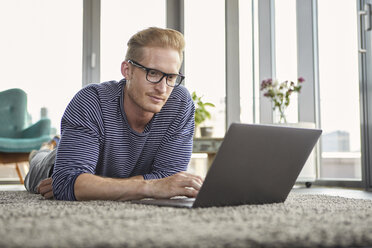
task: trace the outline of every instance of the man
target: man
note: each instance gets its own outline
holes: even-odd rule
[[[175,196],[195,197],[203,182],[202,178],[185,172],[192,152],[192,140],[194,129],[194,106],[188,91],[180,84],[184,77],[179,72],[183,58],[184,40],[181,33],[171,29],[149,28],[136,33],[129,41],[125,60],[120,67],[124,79],[119,82],[114,81],[89,85],[78,92],[68,105],[61,121],[61,137],[57,150],[52,152],[43,159],[38,158],[37,165],[31,158],[29,174],[25,181],[26,188],[30,191],[37,186],[36,190],[45,197],[63,200],[126,200],[146,198],[169,198]],[[55,160],[52,178],[44,176],[38,180],[31,180],[33,175],[50,175],[47,161],[53,161],[55,155]],[[43,173],[37,172],[43,169]],[[35,182],[31,186],[29,182]]]

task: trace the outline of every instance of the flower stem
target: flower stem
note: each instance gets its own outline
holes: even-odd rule
[[[280,123],[287,123],[286,117],[283,109],[281,108],[279,108],[280,116],[279,124]]]

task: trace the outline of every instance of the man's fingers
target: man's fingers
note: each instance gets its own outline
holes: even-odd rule
[[[183,187],[190,187],[195,189],[198,190],[200,189],[202,184],[199,180],[192,178],[188,178],[186,179],[181,182],[180,181],[180,186]]]
[[[182,191],[177,195],[182,196],[183,196],[195,198],[197,195],[199,191],[194,189],[195,188],[182,188]]]
[[[194,176],[190,174],[188,175],[184,173],[182,174],[184,175],[180,175],[175,182],[174,186],[176,187],[175,191],[175,195],[181,196],[192,197],[196,197],[202,185],[203,181],[198,177]]]
[[[41,193],[41,188],[52,184],[52,178],[48,178],[43,180],[39,183],[39,184],[37,188],[38,192]]]
[[[45,193],[43,196],[47,199],[53,198],[54,194],[53,196],[53,191],[48,191],[50,192]]]
[[[185,172],[180,172],[180,173],[173,175],[175,176],[182,182],[182,186],[186,186],[193,187],[196,189],[200,189],[200,188],[204,181],[200,176],[195,175]],[[187,182],[186,184],[184,183]],[[187,185],[188,184],[190,185]]]
[[[54,195],[53,196],[52,182],[52,178],[47,178],[40,182],[40,183],[37,189],[39,193],[43,196],[48,199],[53,197]]]
[[[44,185],[46,186],[39,187],[39,193],[43,195],[44,194],[50,191],[52,191],[52,186],[50,185]]]
[[[53,192],[52,187],[50,184],[49,186],[45,186],[40,188],[40,194],[44,197],[48,199],[53,197],[54,196]]]
[[[152,192],[150,193],[150,197],[159,198],[170,198],[175,196],[179,196],[196,197],[202,185],[204,180],[199,176],[194,175],[186,172],[182,172],[175,174],[166,178],[155,180],[153,182]]]
[[[47,185],[52,183],[52,178],[51,177],[46,179],[45,179],[40,182],[40,186],[42,186]]]
[[[202,184],[204,181],[204,180],[201,176],[192,174],[187,172],[181,172],[178,174],[184,175],[184,176],[193,178],[199,180]]]

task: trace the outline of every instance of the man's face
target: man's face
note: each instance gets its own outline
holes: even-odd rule
[[[126,89],[125,89],[127,100],[129,100],[131,105],[139,111],[155,113],[159,112],[166,102],[174,87],[169,87],[166,83],[166,76],[159,83],[155,84],[146,80],[146,71],[131,64],[126,61],[124,61],[122,65],[122,74],[127,80]],[[146,67],[158,70],[167,73],[178,74],[181,63],[179,55],[176,50],[167,48],[151,47],[144,47],[144,59],[141,61],[135,61]]]

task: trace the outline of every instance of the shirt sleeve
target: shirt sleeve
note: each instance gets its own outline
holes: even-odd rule
[[[178,115],[174,122],[171,125],[170,130],[176,130],[170,135],[165,137],[155,157],[151,172],[147,174],[143,175],[144,179],[157,179],[167,177],[182,171],[186,171],[190,160],[193,146],[194,122],[194,115],[195,109],[194,104],[190,96],[189,96],[184,108],[182,111],[178,111]]]
[[[54,197],[59,200],[76,200],[74,193],[74,184],[76,179],[80,174],[87,173],[94,174],[98,163],[101,140],[103,130],[101,109],[98,94],[96,90],[93,86],[88,86],[77,93],[71,101],[66,109],[61,122],[61,139],[58,147],[55,165],[52,176],[53,180],[53,187]]]

